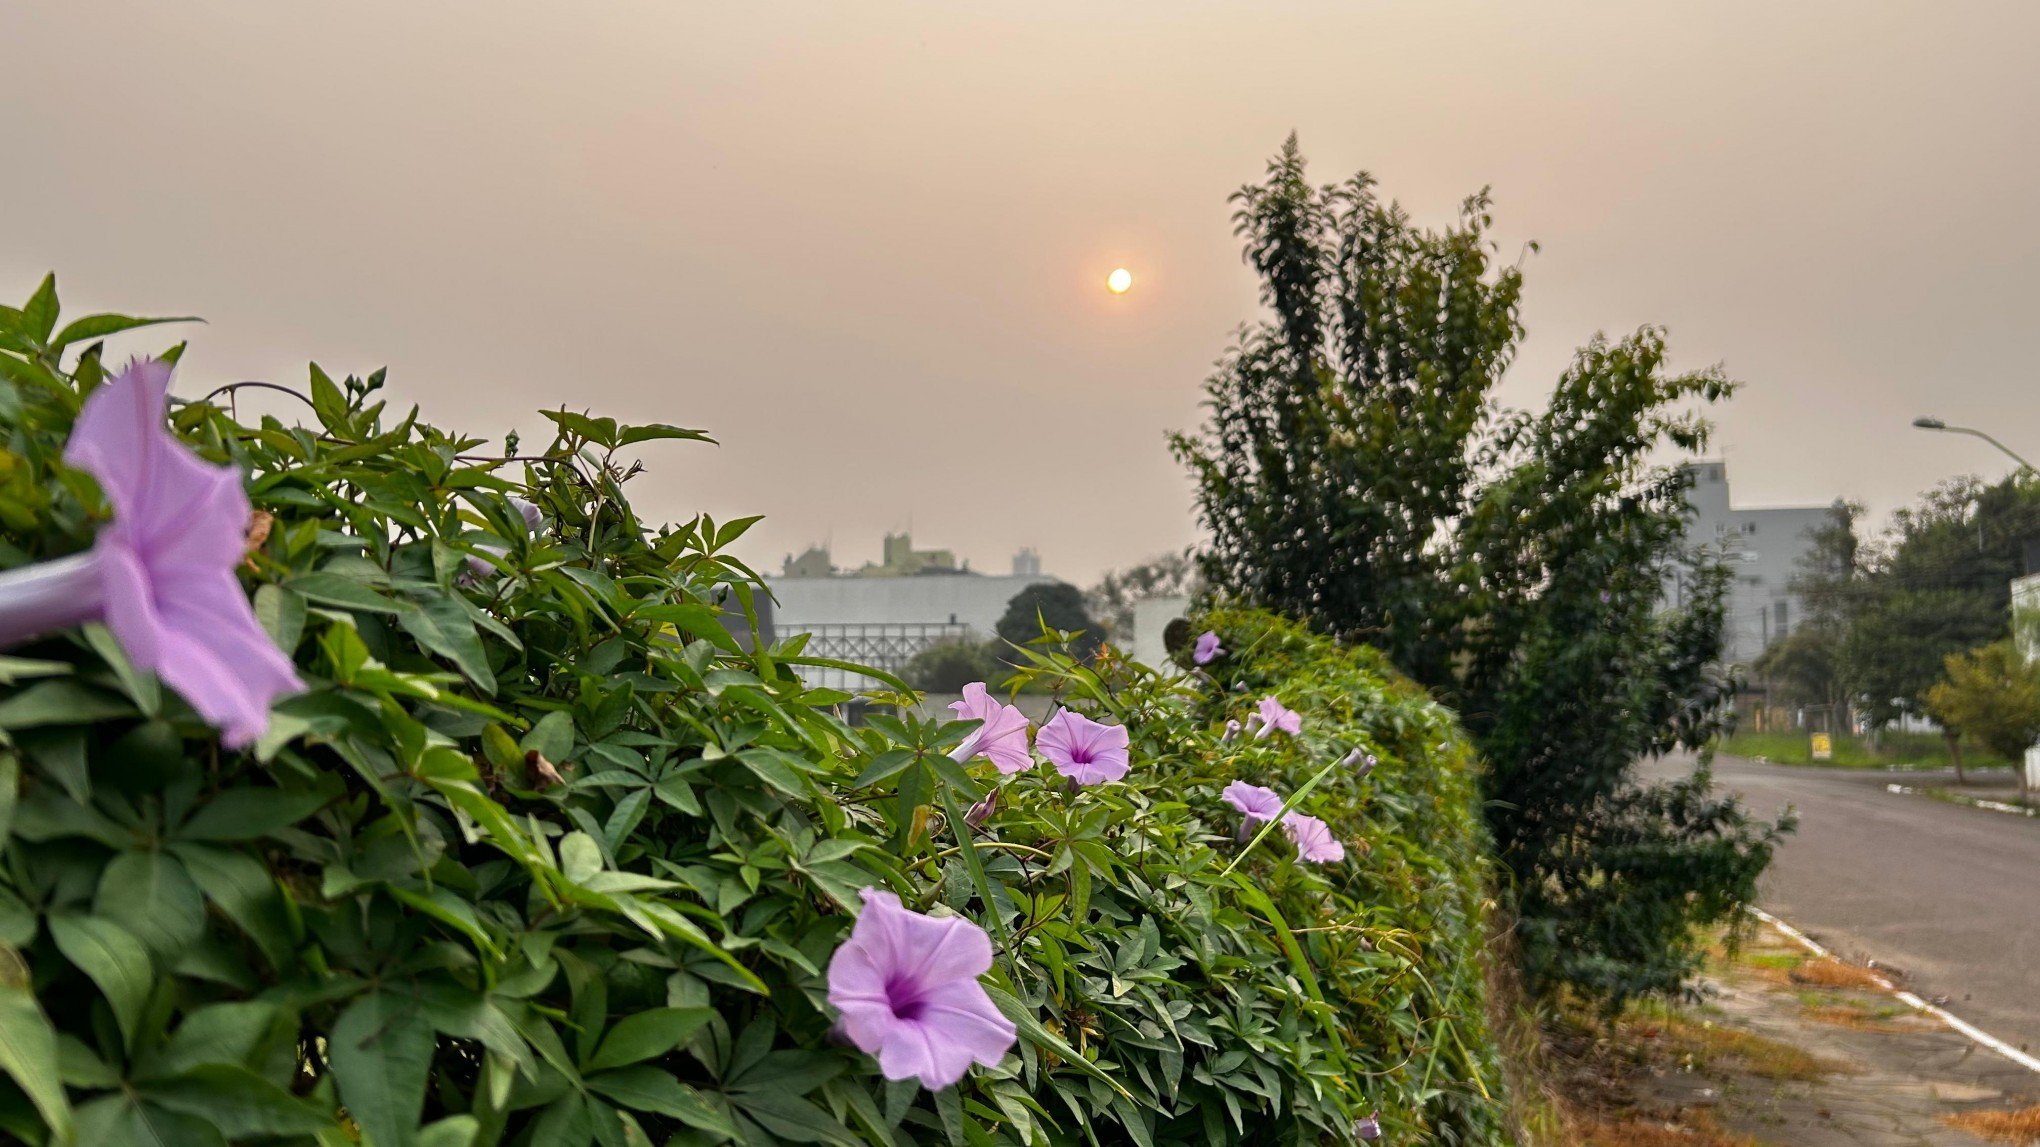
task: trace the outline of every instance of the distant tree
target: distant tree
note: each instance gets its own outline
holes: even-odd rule
[[[919,690],[932,693],[960,693],[965,685],[974,682],[992,682],[1005,674],[1006,667],[999,657],[997,647],[989,642],[960,639],[937,643],[915,655],[906,665],[902,675],[908,684]]]
[[[1842,654],[1852,689],[1861,695],[1871,720],[1881,724],[1902,714],[1927,715],[1926,691],[1943,678],[1946,657],[2003,639],[2011,633],[2009,583],[2023,572],[2024,542],[2040,535],[2040,481],[2016,475],[1988,486],[1972,478],[1953,480],[1930,492],[1918,506],[1899,511],[1877,552],[1868,560]]]
[[[1763,650],[1750,668],[1773,692],[1774,699],[1788,705],[1826,707],[1839,717],[1845,705],[1846,695],[1837,636],[1814,624],[1803,624]]]
[[[1783,639],[1773,644],[1754,662],[1753,671],[1790,703],[1823,707],[1838,726],[1846,727],[1858,688],[1847,655],[1849,634],[1865,602],[1865,551],[1856,527],[1864,511],[1860,504],[1838,500],[1829,508],[1825,522],[1807,531],[1808,548],[1799,561],[1789,589],[1801,601],[1802,621]]]
[[[2026,660],[2009,639],[1945,658],[1945,679],[1927,689],[1927,704],[1988,750],[2013,762],[2022,801],[2026,795],[2024,756],[2040,739],[2040,667]]]
[[[1201,434],[1172,440],[1197,482],[1199,513],[1212,537],[1202,565],[1215,590],[1290,613],[1327,632],[1380,646],[1405,672],[1458,708],[1487,760],[1490,824],[1512,879],[1527,974],[1538,989],[1569,985],[1607,1000],[1676,988],[1697,964],[1696,925],[1732,918],[1752,896],[1775,834],[1732,801],[1711,796],[1705,769],[1676,784],[1641,784],[1633,769],[1641,757],[1681,747],[1701,749],[1720,725],[1730,683],[1718,670],[1725,574],[1682,553],[1687,478],[1650,460],[1660,452],[1701,449],[1707,428],[1692,408],[1727,396],[1732,384],[1715,372],[1673,373],[1659,331],[1590,343],[1560,376],[1543,415],[1504,410],[1493,396],[1520,338],[1521,268],[1494,260],[1486,193],[1467,199],[1455,227],[1422,230],[1363,175],[1337,186],[1313,187],[1293,136],[1260,184],[1241,189],[1235,221],[1273,316],[1245,332],[1205,385],[1210,416]],[[1686,565],[1697,591],[1681,610],[1662,609],[1662,573]]]
[[[1072,643],[1069,652],[1082,661],[1093,657],[1103,642],[1099,627],[1086,608],[1084,594],[1076,587],[1060,581],[1031,585],[1015,595],[995,627],[999,637],[1016,645],[1024,645],[1042,636],[1045,629],[1080,632]]]
[[[1156,597],[1195,596],[1202,584],[1191,550],[1163,554],[1143,563],[1120,570],[1107,572],[1096,585],[1085,591],[1085,604],[1090,615],[1097,620],[1111,639],[1124,643],[1131,635],[1136,602]]]

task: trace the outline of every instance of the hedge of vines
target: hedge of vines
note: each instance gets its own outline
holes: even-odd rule
[[[0,1133],[32,1144],[915,1144],[1323,1143],[1375,1133],[1397,1142],[1505,1143],[1500,1075],[1483,1017],[1481,895],[1488,877],[1466,746],[1453,721],[1364,650],[1343,649],[1261,614],[1222,611],[1207,620],[1224,651],[1200,669],[1072,662],[1045,639],[1021,671],[1079,714],[1127,729],[1130,768],[1121,781],[1074,786],[1044,763],[1012,775],[951,756],[977,726],[878,702],[853,726],[849,695],[804,684],[802,640],[750,641],[754,575],[728,553],[750,521],[645,524],[626,493],[636,460],[702,434],[554,410],[550,443],[499,444],[435,428],[387,403],[382,373],[263,393],[290,416],[236,417],[251,390],[212,387],[198,364],[182,362],[170,424],[179,441],[242,474],[253,509],[240,579],[266,636],[288,655],[304,688],[277,703],[260,738],[239,751],[96,622],[49,633],[0,658]],[[837,1025],[827,973],[872,888],[896,893],[905,909],[982,928],[995,953],[982,987],[1019,1036],[1010,1054],[936,1091],[885,1074]],[[108,379],[100,340],[141,323],[115,315],[61,323],[53,283],[0,315],[0,571],[86,552],[111,514],[102,489],[62,460],[82,403]],[[1270,787],[1338,837],[1344,860],[1305,863],[1279,831],[1247,832],[1219,792],[1234,780]],[[1297,735],[1228,734],[1270,695],[1302,717]]]

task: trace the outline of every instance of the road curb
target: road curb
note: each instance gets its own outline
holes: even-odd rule
[[[2030,818],[2040,816],[2040,809],[2017,805],[1956,793],[1948,793],[1936,796],[1916,787],[1889,782],[1884,789],[1889,794],[1921,796],[1957,805]]]
[[[2028,1054],[1938,1006],[1899,986],[1873,970],[1869,970],[1872,977],[1897,1000],[1917,1011],[1934,1017],[1973,1042],[2036,1074],[2040,1074],[2040,1059]],[[1782,919],[1755,907],[1747,909],[1754,917],[1773,927],[1816,957],[1839,960],[1835,954]]]

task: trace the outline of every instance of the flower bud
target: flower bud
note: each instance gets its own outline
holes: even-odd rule
[[[997,809],[1000,789],[994,788],[982,799],[971,806],[965,813],[963,818],[966,825],[973,829],[981,827]]]
[[[1379,1113],[1375,1112],[1369,1116],[1355,1123],[1354,1132],[1357,1138],[1362,1141],[1378,1141],[1382,1139],[1383,1135],[1379,1122]]]
[[[1230,743],[1239,737],[1242,727],[1240,722],[1235,719],[1231,719],[1226,722],[1225,730],[1221,737],[1221,743]]]

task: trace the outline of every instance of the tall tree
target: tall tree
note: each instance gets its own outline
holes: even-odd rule
[[[1725,397],[1732,386],[1716,372],[1672,373],[1658,331],[1588,345],[1561,376],[1542,416],[1504,410],[1493,395],[1520,337],[1521,268],[1495,262],[1487,194],[1466,200],[1455,227],[1421,230],[1363,174],[1341,185],[1313,188],[1293,136],[1259,183],[1237,194],[1236,225],[1273,317],[1247,330],[1206,384],[1210,417],[1200,436],[1176,435],[1172,445],[1197,478],[1200,514],[1212,537],[1204,569],[1214,588],[1294,614],[1329,632],[1379,645],[1407,672],[1457,706],[1489,763],[1490,824],[1513,880],[1527,970],[1540,987],[1566,983],[1607,998],[1675,988],[1693,968],[1692,925],[1734,912],[1753,895],[1774,831],[1709,793],[1705,771],[1679,784],[1640,785],[1633,768],[1643,755],[1703,745],[1717,727],[1729,684],[1717,671],[1724,575],[1683,553],[1685,476],[1648,462],[1657,449],[1700,450],[1707,426],[1691,407]],[[1695,600],[1679,612],[1662,611],[1661,574],[1670,563],[1694,564]]]
[[[1942,678],[1946,657],[2000,640],[2010,634],[2010,581],[2022,574],[2025,543],[2040,536],[2040,481],[2016,474],[1990,486],[1972,478],[1955,479],[1929,492],[1918,506],[1901,510],[1869,565],[1844,649],[1853,688],[1860,693],[1871,719],[1881,724],[1902,714],[1927,715],[1926,691]]]

